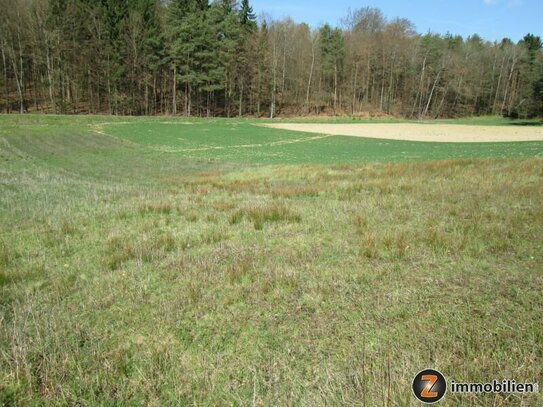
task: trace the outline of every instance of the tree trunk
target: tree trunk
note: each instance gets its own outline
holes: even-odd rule
[[[156,105],[157,97],[157,76],[155,71],[153,74],[153,97],[152,106],[153,114],[156,114],[157,112],[157,103]]]
[[[313,74],[315,59],[315,45],[316,41],[314,41],[312,45],[312,59],[308,81],[306,93],[305,106],[304,110],[304,114],[308,114],[310,109],[309,108],[309,103],[311,86]]]
[[[425,109],[423,115],[423,117],[426,117],[427,114],[433,97],[434,92],[441,75],[442,69],[440,69],[433,84]]]
[[[355,62],[354,72],[353,85],[352,92],[351,111],[351,115],[355,116],[354,115],[356,110],[356,104],[357,86],[358,68],[358,64],[359,63]]]
[[[71,91],[73,99],[75,112],[77,115],[79,112],[79,99],[77,83],[76,83],[73,81],[71,81],[72,90]]]
[[[411,114],[411,117],[413,117],[415,112],[416,107],[419,100],[420,99],[422,99],[422,92],[423,82],[426,66],[426,64],[427,54],[424,58],[420,77],[419,86],[414,102]]]
[[[20,113],[24,113],[24,99],[22,85],[22,73],[19,73],[19,71],[15,54],[15,51],[12,46],[10,50],[11,52],[11,56],[14,73],[19,97]],[[21,63],[21,67],[22,69],[22,65]]]
[[[276,44],[274,39],[273,50],[273,58],[272,65],[273,69],[272,90],[271,100],[270,111],[270,118],[273,119],[275,114],[276,95],[277,77],[277,69],[276,48]]]
[[[172,114],[175,116],[177,113],[177,71],[175,63],[173,67],[172,84]]]
[[[244,82],[242,76],[240,79],[240,86],[239,105],[239,112],[238,116],[241,117],[242,117],[243,113],[243,105],[242,107],[243,102],[244,86]]]
[[[282,74],[281,95],[284,95],[285,91],[286,77],[286,60],[287,40],[287,34],[285,29],[284,33],[283,48],[283,53]]]
[[[34,104],[34,109],[35,111],[39,111],[38,99],[38,93],[39,91],[36,70],[36,66],[37,66],[34,62],[32,65],[31,76],[31,80],[32,86],[30,92],[31,93]],[[35,52],[33,49],[32,56],[32,61],[37,61],[36,54],[35,56]]]
[[[503,112],[505,108],[506,103],[509,89],[512,84],[511,84],[515,66],[516,64],[516,59],[514,54],[512,61],[512,63],[510,71],[506,85],[501,110]],[[508,108],[508,113],[510,113],[509,109]]]
[[[500,69],[500,72],[496,89],[495,94],[495,95],[492,107],[492,114],[495,114],[496,106],[498,102],[498,98],[502,79],[503,75],[503,71],[505,66],[505,60],[506,56],[504,55]]]
[[[460,77],[459,82],[456,93],[455,100],[454,100],[452,108],[454,112],[458,103],[463,82],[464,76],[464,74],[463,71]]]
[[[257,84],[257,100],[256,104],[257,112],[257,116],[260,117],[261,109],[261,88],[262,76],[261,67],[259,67],[258,77]]]
[[[385,68],[383,63],[383,68],[381,80],[380,102],[380,112],[384,111],[383,110],[384,100],[385,80]]]
[[[107,60],[107,70],[106,74],[107,80],[108,100],[108,106],[110,116],[113,113],[112,108],[112,100],[111,91],[110,72],[110,57],[108,53]]]
[[[390,114],[391,110],[391,103],[393,102],[394,96],[394,71],[396,59],[396,50],[393,51],[391,66],[390,67],[389,85],[389,89],[387,95],[387,99],[386,103],[387,107],[386,109],[388,114]]]
[[[190,118],[192,111],[192,91],[190,83],[188,83],[187,86],[188,101],[187,112],[187,116],[189,116]]]
[[[94,97],[92,87],[91,74],[90,67],[87,71],[88,84],[89,104],[89,113],[94,113],[94,106],[93,101]]]
[[[335,113],[337,108],[338,94],[338,71],[337,60],[334,65],[334,113]]]
[[[24,98],[23,93],[25,88],[24,85],[24,75],[23,54],[23,49],[22,47],[20,34],[18,31],[18,40],[19,52],[20,80],[21,104],[21,109],[20,113],[24,113],[25,110],[24,105]]]
[[[145,115],[149,115],[149,85],[147,79],[146,79],[144,83],[144,111]]]
[[[0,50],[2,54],[3,67],[4,79],[4,85],[5,107],[5,112],[9,114],[9,101],[8,82],[7,69],[7,65],[4,47],[6,42],[2,41],[0,48]]]

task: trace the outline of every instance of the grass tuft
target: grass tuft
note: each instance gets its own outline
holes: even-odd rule
[[[258,207],[249,209],[248,214],[249,218],[253,220],[255,223],[276,222],[284,221],[291,222],[300,222],[302,217],[298,214],[290,210],[287,206],[283,204],[274,203],[267,206],[262,207]]]
[[[115,236],[109,239],[106,246],[106,253],[105,264],[112,270],[117,270],[126,262],[132,260],[136,260],[140,262],[147,263],[159,260],[175,248],[175,239],[170,233],[162,233],[135,241],[132,238]]]
[[[310,197],[318,197],[320,190],[318,187],[305,185],[288,185],[278,186],[271,189],[271,195],[275,198],[287,198]]]
[[[172,213],[173,209],[171,204],[165,203],[160,203],[156,204],[146,204],[141,206],[139,210],[141,214],[151,213],[164,214],[168,214]]]
[[[12,264],[12,263],[18,255],[18,253],[6,242],[2,239],[1,241],[0,239],[0,266],[6,267]]]
[[[301,215],[292,211],[285,205],[281,203],[273,203],[268,205],[242,209],[238,210],[230,216],[229,222],[233,225],[238,223],[245,217],[252,221],[256,230],[262,230],[265,223],[270,222],[279,222],[283,221],[288,222],[301,222]]]
[[[189,222],[197,222],[199,218],[199,216],[197,212],[193,211],[189,211],[189,212],[185,214],[185,219]]]
[[[243,279],[247,277],[254,268],[254,258],[248,254],[235,257],[231,263],[226,266],[226,271],[228,278],[231,283],[240,283]]]
[[[232,226],[241,222],[244,216],[244,211],[242,210],[238,210],[236,211],[230,215],[229,222]]]

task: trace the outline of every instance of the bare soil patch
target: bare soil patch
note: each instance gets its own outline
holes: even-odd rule
[[[433,142],[460,142],[464,143],[485,142],[499,142],[536,141],[543,140],[543,126],[495,126],[432,124],[403,123],[385,124],[303,124],[276,123],[264,125],[269,127],[295,131],[333,135],[398,140]]]

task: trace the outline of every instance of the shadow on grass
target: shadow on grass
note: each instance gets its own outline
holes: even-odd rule
[[[517,121],[509,123],[509,125],[518,126],[543,126],[543,121]]]

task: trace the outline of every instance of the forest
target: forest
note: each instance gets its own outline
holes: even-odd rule
[[[349,11],[338,28],[330,26],[313,27],[287,19],[258,18],[248,0],[168,0],[0,0],[0,50],[2,61],[0,84],[0,113],[37,112],[71,114],[238,116],[264,117],[318,115],[389,115],[407,118],[459,117],[491,114],[514,118],[543,117],[543,54],[541,37],[529,33],[516,43],[509,39],[490,42],[475,34],[466,38],[451,34],[419,33],[409,20],[398,18],[390,19],[378,9],[367,7]]]

